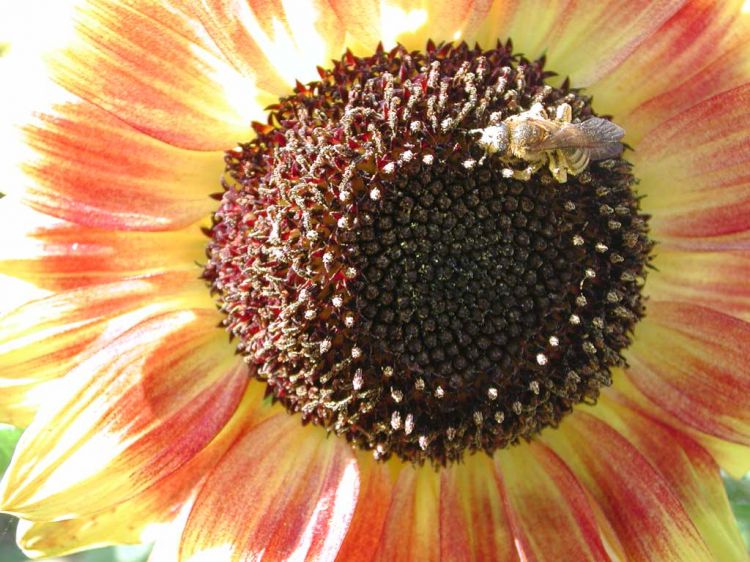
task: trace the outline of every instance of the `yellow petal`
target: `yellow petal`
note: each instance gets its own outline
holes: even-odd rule
[[[612,390],[616,395],[621,395],[650,416],[688,435],[706,449],[712,456],[720,467],[734,477],[739,478],[745,475],[750,469],[750,447],[718,438],[687,425],[681,420],[648,398],[635,386],[626,372],[619,370],[613,376],[614,384]]]
[[[636,145],[636,154],[640,151],[637,144],[645,134],[670,118],[721,92],[735,88],[750,81],[750,59],[747,47],[750,36],[750,15],[741,13],[744,0],[731,0],[713,1],[691,0],[686,2],[620,64],[591,85],[589,90],[594,97],[597,109],[601,112],[614,115],[617,122],[624,126],[627,132],[626,142]]]
[[[372,53],[380,41],[387,50],[400,43],[408,49],[424,49],[428,40],[432,39],[435,43],[466,40],[470,45],[474,42],[479,25],[487,16],[491,3],[487,0],[421,0],[417,1],[403,0],[331,0],[332,8],[340,18],[341,24],[346,33],[346,46],[359,55],[367,55]],[[494,46],[495,37],[490,45]]]
[[[392,497],[394,484],[392,476],[392,467],[385,463],[375,461],[369,453],[361,451],[356,453],[357,461],[360,471],[360,489],[357,504],[347,533],[335,560],[339,562],[346,562],[370,555],[375,551],[380,541]]]
[[[181,149],[157,140],[93,104],[79,100],[56,105],[45,113],[38,113],[24,125],[25,141],[31,152],[22,164],[25,175],[23,200],[38,211],[79,224],[111,230],[174,230],[185,227],[202,219],[210,213],[215,203],[209,196],[221,190],[220,180],[224,169],[223,151],[205,152]]]
[[[692,428],[746,446],[750,445],[750,367],[747,361],[746,345],[750,338],[750,323],[703,306],[675,301],[661,301],[651,300],[648,304],[648,317],[638,326],[633,344],[628,350],[627,355],[630,365],[626,375],[639,390],[653,402]]]

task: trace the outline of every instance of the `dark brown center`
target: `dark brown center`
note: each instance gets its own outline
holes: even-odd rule
[[[611,383],[610,368],[621,363],[634,325],[644,312],[641,291],[650,251],[646,217],[640,212],[630,165],[623,159],[592,160],[561,183],[547,160],[525,180],[521,173],[531,162],[488,140],[498,125],[541,104],[551,122],[562,104],[570,105],[574,124],[594,117],[589,98],[565,84],[556,89],[546,84],[542,60],[530,62],[502,45],[486,51],[464,45],[428,45],[424,52],[408,52],[401,47],[362,58],[347,54],[329,70],[320,70],[321,81],[298,87],[270,109],[268,125],[256,124],[257,138],[228,152],[224,192],[211,229],[204,275],[226,316],[225,325],[258,378],[268,383],[268,393],[305,422],[314,422],[383,460],[394,454],[408,461],[441,464],[460,459],[466,450],[495,451],[557,424],[579,402],[595,402],[601,386]]]

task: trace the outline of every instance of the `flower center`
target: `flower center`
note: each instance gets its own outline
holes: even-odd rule
[[[608,120],[595,117],[588,97],[564,84],[557,89],[546,84],[542,60],[530,62],[501,44],[491,50],[429,43],[425,52],[407,52],[402,46],[361,59],[348,52],[333,68],[272,106],[267,125],[255,124],[257,138],[228,152],[224,193],[211,230],[204,274],[226,315],[225,326],[238,342],[237,347],[276,400],[305,421],[316,423],[384,460],[394,454],[408,461],[441,464],[460,459],[466,450],[495,451],[557,424],[578,402],[595,402],[601,386],[611,384],[610,368],[621,364],[633,327],[644,312],[641,291],[651,247],[645,215],[640,212],[630,165],[620,157],[622,130]]]

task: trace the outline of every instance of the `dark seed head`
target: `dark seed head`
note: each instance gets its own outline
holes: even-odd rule
[[[547,87],[542,61],[530,62],[500,45],[492,50],[429,43],[425,52],[408,52],[402,47],[361,59],[348,53],[316,82],[303,86],[271,108],[268,124],[256,124],[257,138],[228,152],[224,196],[214,218],[204,274],[225,313],[227,329],[239,340],[238,348],[274,397],[290,410],[386,460],[392,453],[409,461],[441,464],[460,459],[466,450],[495,451],[557,424],[579,402],[595,402],[601,386],[611,384],[610,368],[621,363],[634,325],[644,312],[640,291],[652,243],[648,240],[646,217],[640,213],[629,163],[621,159],[592,163],[585,172],[561,185],[543,168],[525,182],[506,178],[499,155],[486,154],[469,132],[542,102],[552,116],[558,104],[569,103],[577,120],[593,116],[588,98],[575,89]]]

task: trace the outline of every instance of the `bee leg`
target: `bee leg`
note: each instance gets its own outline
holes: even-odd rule
[[[559,183],[564,183],[568,181],[568,170],[565,164],[564,158],[558,159],[554,153],[550,153],[549,158],[549,170],[552,174],[552,177]]]
[[[527,169],[519,171],[509,167],[501,169],[502,177],[510,179],[510,178],[517,179],[524,181],[528,181],[530,178],[530,174],[527,174]]]
[[[538,160],[532,161],[528,167],[525,169],[529,171],[529,174],[535,173],[537,171],[541,168],[542,168],[545,162],[544,158]]]
[[[571,106],[567,103],[563,103],[557,107],[556,112],[556,120],[560,122],[568,123],[572,123],[572,110]]]
[[[528,167],[523,170],[519,171],[515,171],[514,178],[517,179],[524,181],[529,181],[533,172],[532,173],[531,167]]]
[[[503,170],[503,175],[506,177],[512,177],[519,180],[523,181],[527,181],[531,179],[532,174],[538,171],[544,164],[544,160],[540,159],[541,160],[536,160],[530,161],[529,165],[523,170],[515,170],[508,168]],[[507,176],[506,171],[512,174]]]
[[[549,163],[549,169],[555,180],[559,183],[567,183],[567,169],[564,157],[560,157],[554,152],[548,153]]]
[[[565,168],[558,168],[551,173],[557,182],[562,184],[567,182],[567,173]]]

